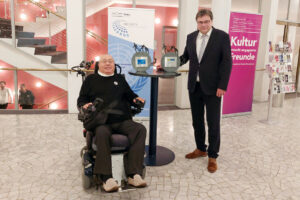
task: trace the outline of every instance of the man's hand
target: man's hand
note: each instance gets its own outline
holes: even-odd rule
[[[133,101],[135,104],[137,99],[138,100],[142,102],[143,103],[146,101],[144,99],[140,97],[135,97],[137,98],[133,99]]]
[[[216,95],[217,97],[221,97],[224,96],[224,95],[226,91],[218,88],[217,91]]]
[[[83,109],[87,109],[88,107],[89,106],[93,104],[91,102],[86,104],[83,106]]]

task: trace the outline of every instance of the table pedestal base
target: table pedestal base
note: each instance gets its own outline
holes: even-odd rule
[[[149,146],[147,145],[145,149],[147,155],[145,159],[145,164],[148,166],[160,166],[168,164],[174,160],[175,159],[175,155],[174,152],[169,149],[165,147],[160,146],[156,146],[156,155],[153,155],[149,156]]]

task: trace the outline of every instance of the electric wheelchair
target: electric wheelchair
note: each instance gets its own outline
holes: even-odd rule
[[[111,150],[112,170],[112,174],[114,178],[118,182],[119,186],[119,190],[125,190],[130,188],[127,183],[127,177],[125,173],[124,166],[124,159],[127,155],[127,152],[130,146],[127,136],[117,133],[113,133],[111,137]],[[82,185],[84,189],[88,189],[95,185],[97,190],[102,183],[100,178],[93,173],[97,149],[97,147],[94,142],[94,133],[85,129],[83,131],[83,135],[86,141],[86,145],[82,149],[80,153],[82,160]],[[133,116],[141,112],[144,106],[144,103],[137,101],[136,103],[128,102],[128,107],[129,105],[131,111],[131,115]],[[82,117],[83,113],[82,108],[79,108],[80,113],[79,111],[78,120],[83,121]],[[146,169],[144,164],[142,178],[145,178]],[[97,64],[96,62],[95,73],[97,69]],[[119,69],[121,73],[120,66],[116,65]],[[93,106],[95,106],[95,102],[93,102]]]

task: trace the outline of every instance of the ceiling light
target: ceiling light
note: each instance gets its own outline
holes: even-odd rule
[[[178,20],[176,19],[174,19],[172,23],[173,23],[173,26],[178,26]]]
[[[23,13],[22,14],[21,12],[20,17],[22,20],[26,20],[27,19],[27,15]]]
[[[50,109],[57,109],[58,107],[59,106],[55,103],[51,103],[50,105]]]
[[[160,18],[155,18],[155,22],[156,24],[160,24],[161,21]]]
[[[38,88],[42,86],[41,82],[37,82],[36,84],[36,88],[37,86]]]

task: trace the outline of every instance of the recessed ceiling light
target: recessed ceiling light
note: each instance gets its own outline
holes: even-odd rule
[[[160,24],[161,21],[160,18],[155,18],[155,22],[156,24]]]
[[[178,26],[178,20],[176,19],[173,20],[173,25],[176,26]]]
[[[23,13],[22,14],[21,12],[20,17],[22,20],[26,20],[27,19],[27,15]]]

